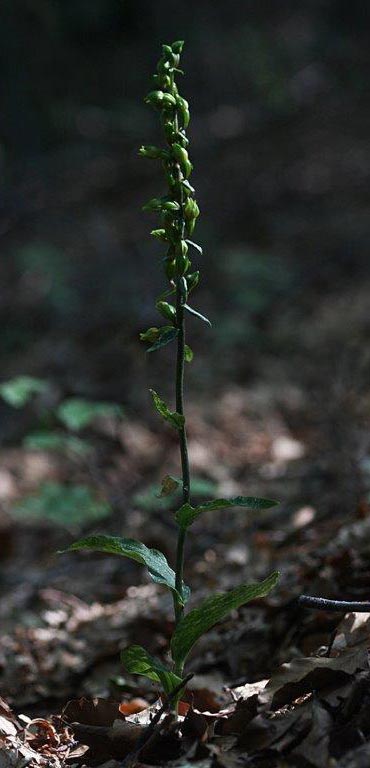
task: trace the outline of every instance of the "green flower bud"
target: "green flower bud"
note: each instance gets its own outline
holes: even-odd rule
[[[167,202],[161,203],[161,207],[166,211],[172,212],[176,212],[180,210],[180,206],[178,202],[174,201],[165,201]]]
[[[196,201],[192,198],[189,197],[186,201],[184,208],[184,216],[187,221],[192,221],[190,220],[195,219],[200,215],[200,211]]]
[[[176,140],[181,146],[185,148],[189,145],[189,141],[185,134],[181,131],[178,131],[176,134]]]
[[[186,222],[186,232],[188,236],[191,236],[193,234],[195,227],[196,223],[196,219],[195,218]]]
[[[186,257],[188,252],[188,245],[185,240],[181,239],[180,242],[176,243],[175,246],[175,253],[176,257],[179,256]]]
[[[162,229],[156,229],[152,230],[150,234],[158,240],[162,242],[168,242],[168,240],[165,229],[160,228]]]
[[[162,202],[161,199],[157,198],[151,198],[142,208],[143,211],[154,211],[161,210],[162,206]]]
[[[149,93],[145,98],[145,102],[156,108],[160,108],[162,105],[164,95],[165,95],[162,90],[154,90]]]
[[[188,127],[190,120],[190,115],[188,102],[182,97],[178,95],[176,98],[176,106],[183,122],[184,128]]]
[[[165,262],[165,271],[166,275],[169,280],[173,280],[176,276],[176,261],[173,259],[166,259]]]
[[[169,143],[171,143],[175,140],[176,136],[176,132],[174,127],[174,123],[170,120],[166,120],[163,125],[164,130],[166,138]]]
[[[184,44],[184,42],[183,40],[179,40],[172,43],[171,47],[173,52],[180,55],[182,52]]]
[[[162,49],[163,57],[167,59],[168,59],[173,56],[173,50],[171,46],[164,44],[162,45]]]
[[[171,149],[172,153],[176,161],[180,166],[183,173],[186,178],[190,175],[192,169],[192,165],[189,159],[188,155],[187,150],[178,143],[173,143]]]
[[[176,272],[178,276],[181,275],[185,275],[191,265],[191,263],[188,257],[180,254],[176,258]]]
[[[187,275],[187,280],[188,290],[189,292],[195,288],[198,284],[200,279],[200,273],[201,272],[197,271],[195,272]]]
[[[157,310],[167,319],[171,320],[173,323],[176,319],[176,311],[175,307],[167,302],[163,301],[157,301],[156,306]]]
[[[171,68],[170,62],[166,60],[166,59],[162,57],[158,62],[157,67],[157,71],[159,75],[161,75],[168,74]]]
[[[140,333],[140,340],[146,342],[154,342],[158,337],[160,333],[159,329],[156,327],[152,327],[148,329],[147,330],[147,331]]]
[[[142,145],[139,150],[139,156],[151,159],[156,159],[160,158],[163,159],[169,156],[166,151],[154,146],[150,145]]]
[[[162,108],[168,109],[173,107],[177,104],[176,103],[175,97],[168,93],[164,93],[162,98],[161,103]]]

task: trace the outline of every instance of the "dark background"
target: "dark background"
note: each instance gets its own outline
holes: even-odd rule
[[[257,378],[317,379],[318,355],[321,375],[330,378],[339,359],[352,370],[364,350],[368,322],[369,240],[369,17],[362,2],[333,0],[237,2],[125,2],[117,0],[5,0],[1,6],[1,160],[3,183],[1,210],[1,376],[28,373],[47,375],[57,381],[63,392],[119,400],[137,409],[147,403],[147,383],[170,377],[171,355],[147,362],[138,338],[139,331],[157,320],[153,302],[162,285],[159,248],[148,237],[155,218],[140,211],[147,198],[164,190],[159,168],[136,157],[139,145],[158,139],[157,117],[142,103],[163,41],[185,38],[183,94],[191,101],[191,153],[195,168],[193,176],[202,212],[196,236],[206,251],[201,264],[202,284],[195,302],[214,322],[213,332],[191,320],[189,334],[197,355],[190,374],[190,384],[203,392],[229,381],[244,383]]]

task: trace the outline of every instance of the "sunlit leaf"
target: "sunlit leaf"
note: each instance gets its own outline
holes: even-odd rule
[[[18,376],[0,385],[0,396],[11,406],[18,409],[23,407],[31,400],[34,395],[40,394],[46,391],[48,386],[47,382],[38,378],[27,376]]]
[[[154,549],[150,549],[141,542],[136,540],[116,536],[112,536],[100,534],[95,534],[74,542],[65,552],[81,550],[87,550],[123,556],[136,561],[146,566],[151,577],[154,582],[165,586],[177,593],[180,599],[184,602],[188,599],[189,589],[183,584],[182,596],[177,592],[175,584],[176,577],[174,572],[169,565],[165,556],[162,552]]]
[[[185,241],[189,244],[201,254],[199,255],[203,255],[203,250],[201,246],[193,241],[189,239],[188,239]]]
[[[198,311],[191,307],[187,304],[184,304],[184,309],[185,309],[191,314],[197,317],[207,324],[211,327],[212,327],[211,323],[207,317],[203,315]]]
[[[152,352],[157,350],[165,346],[171,342],[177,337],[178,333],[178,329],[170,326],[160,330],[157,340],[153,343],[151,347],[148,348],[147,352]]]
[[[175,428],[179,430],[184,426],[185,420],[184,416],[176,412],[171,412],[165,403],[153,389],[149,389],[152,396],[155,407],[159,414],[169,423]]]
[[[111,508],[107,502],[96,497],[88,486],[82,485],[70,485],[54,482],[46,482],[41,485],[36,493],[24,497],[15,503],[10,510],[12,516],[26,520],[41,519],[49,520],[69,528],[75,528],[89,522],[91,523],[105,518],[111,514]]]
[[[179,524],[184,529],[188,527],[204,512],[217,510],[232,507],[246,507],[251,510],[261,510],[270,508],[280,503],[275,500],[255,497],[238,496],[230,499],[217,499],[202,504],[196,507],[191,506],[189,503],[184,504],[175,514],[175,518]]]
[[[274,572],[262,582],[243,585],[224,593],[219,593],[205,600],[197,607],[184,616],[177,625],[171,641],[171,650],[173,659],[177,662],[183,662],[197,640],[217,623],[226,618],[230,611],[237,609],[249,601],[266,596],[278,582],[279,572]]]
[[[96,418],[101,417],[118,417],[122,415],[123,409],[118,405],[114,403],[104,402],[96,402],[87,400],[80,398],[75,397],[64,400],[57,409],[57,415],[60,421],[70,430],[77,431],[84,429],[93,423]]]
[[[161,684],[166,694],[168,694],[181,683],[181,678],[176,675],[157,659],[152,656],[142,647],[138,645],[131,645],[123,650],[121,654],[121,659],[127,672],[134,674],[142,675],[157,683]]]

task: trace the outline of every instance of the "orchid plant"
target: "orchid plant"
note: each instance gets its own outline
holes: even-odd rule
[[[141,334],[141,339],[149,344],[148,352],[155,352],[170,344],[176,345],[175,387],[175,410],[171,409],[156,391],[150,390],[154,406],[161,417],[177,432],[182,476],[180,481],[168,475],[162,480],[162,495],[171,494],[180,484],[183,498],[181,507],[174,511],[174,520],[177,526],[177,550],[173,569],[162,552],[149,548],[139,541],[127,538],[100,534],[90,535],[73,543],[67,551],[90,550],[118,555],[132,559],[145,566],[153,581],[171,591],[174,609],[174,628],[170,644],[170,660],[167,664],[155,658],[139,645],[132,645],[123,650],[121,659],[127,672],[147,677],[161,687],[176,709],[183,679],[185,662],[194,645],[200,637],[234,610],[254,599],[266,596],[278,581],[278,573],[274,572],[262,582],[243,584],[228,591],[213,594],[190,610],[186,608],[191,589],[184,582],[184,564],[185,546],[188,529],[205,513],[232,507],[243,507],[253,510],[267,509],[277,504],[273,500],[248,496],[214,499],[197,506],[192,505],[190,468],[187,441],[187,430],[184,406],[184,382],[185,364],[191,362],[193,354],[185,339],[185,321],[188,316],[210,324],[206,317],[189,303],[189,298],[199,283],[200,274],[198,269],[193,269],[191,258],[202,256],[202,247],[192,239],[200,211],[190,179],[193,168],[188,151],[189,141],[186,133],[190,119],[188,102],[179,92],[177,80],[183,73],[179,65],[184,41],[177,41],[170,45],[163,45],[154,80],[154,88],[146,97],[145,102],[158,113],[165,140],[163,147],[143,146],[138,150],[141,157],[159,161],[167,183],[167,190],[163,196],[151,199],[142,209],[158,214],[159,225],[150,234],[165,247],[165,255],[163,261],[165,276],[169,285],[156,302],[156,309],[166,322]]]

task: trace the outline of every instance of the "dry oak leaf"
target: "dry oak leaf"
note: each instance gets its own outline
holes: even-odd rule
[[[335,684],[339,684],[359,670],[365,670],[369,668],[367,651],[366,647],[361,647],[348,650],[336,657],[306,657],[294,659],[290,662],[282,664],[271,677],[268,683],[258,697],[259,703],[271,709],[278,709],[283,706],[310,692],[320,690]]]

